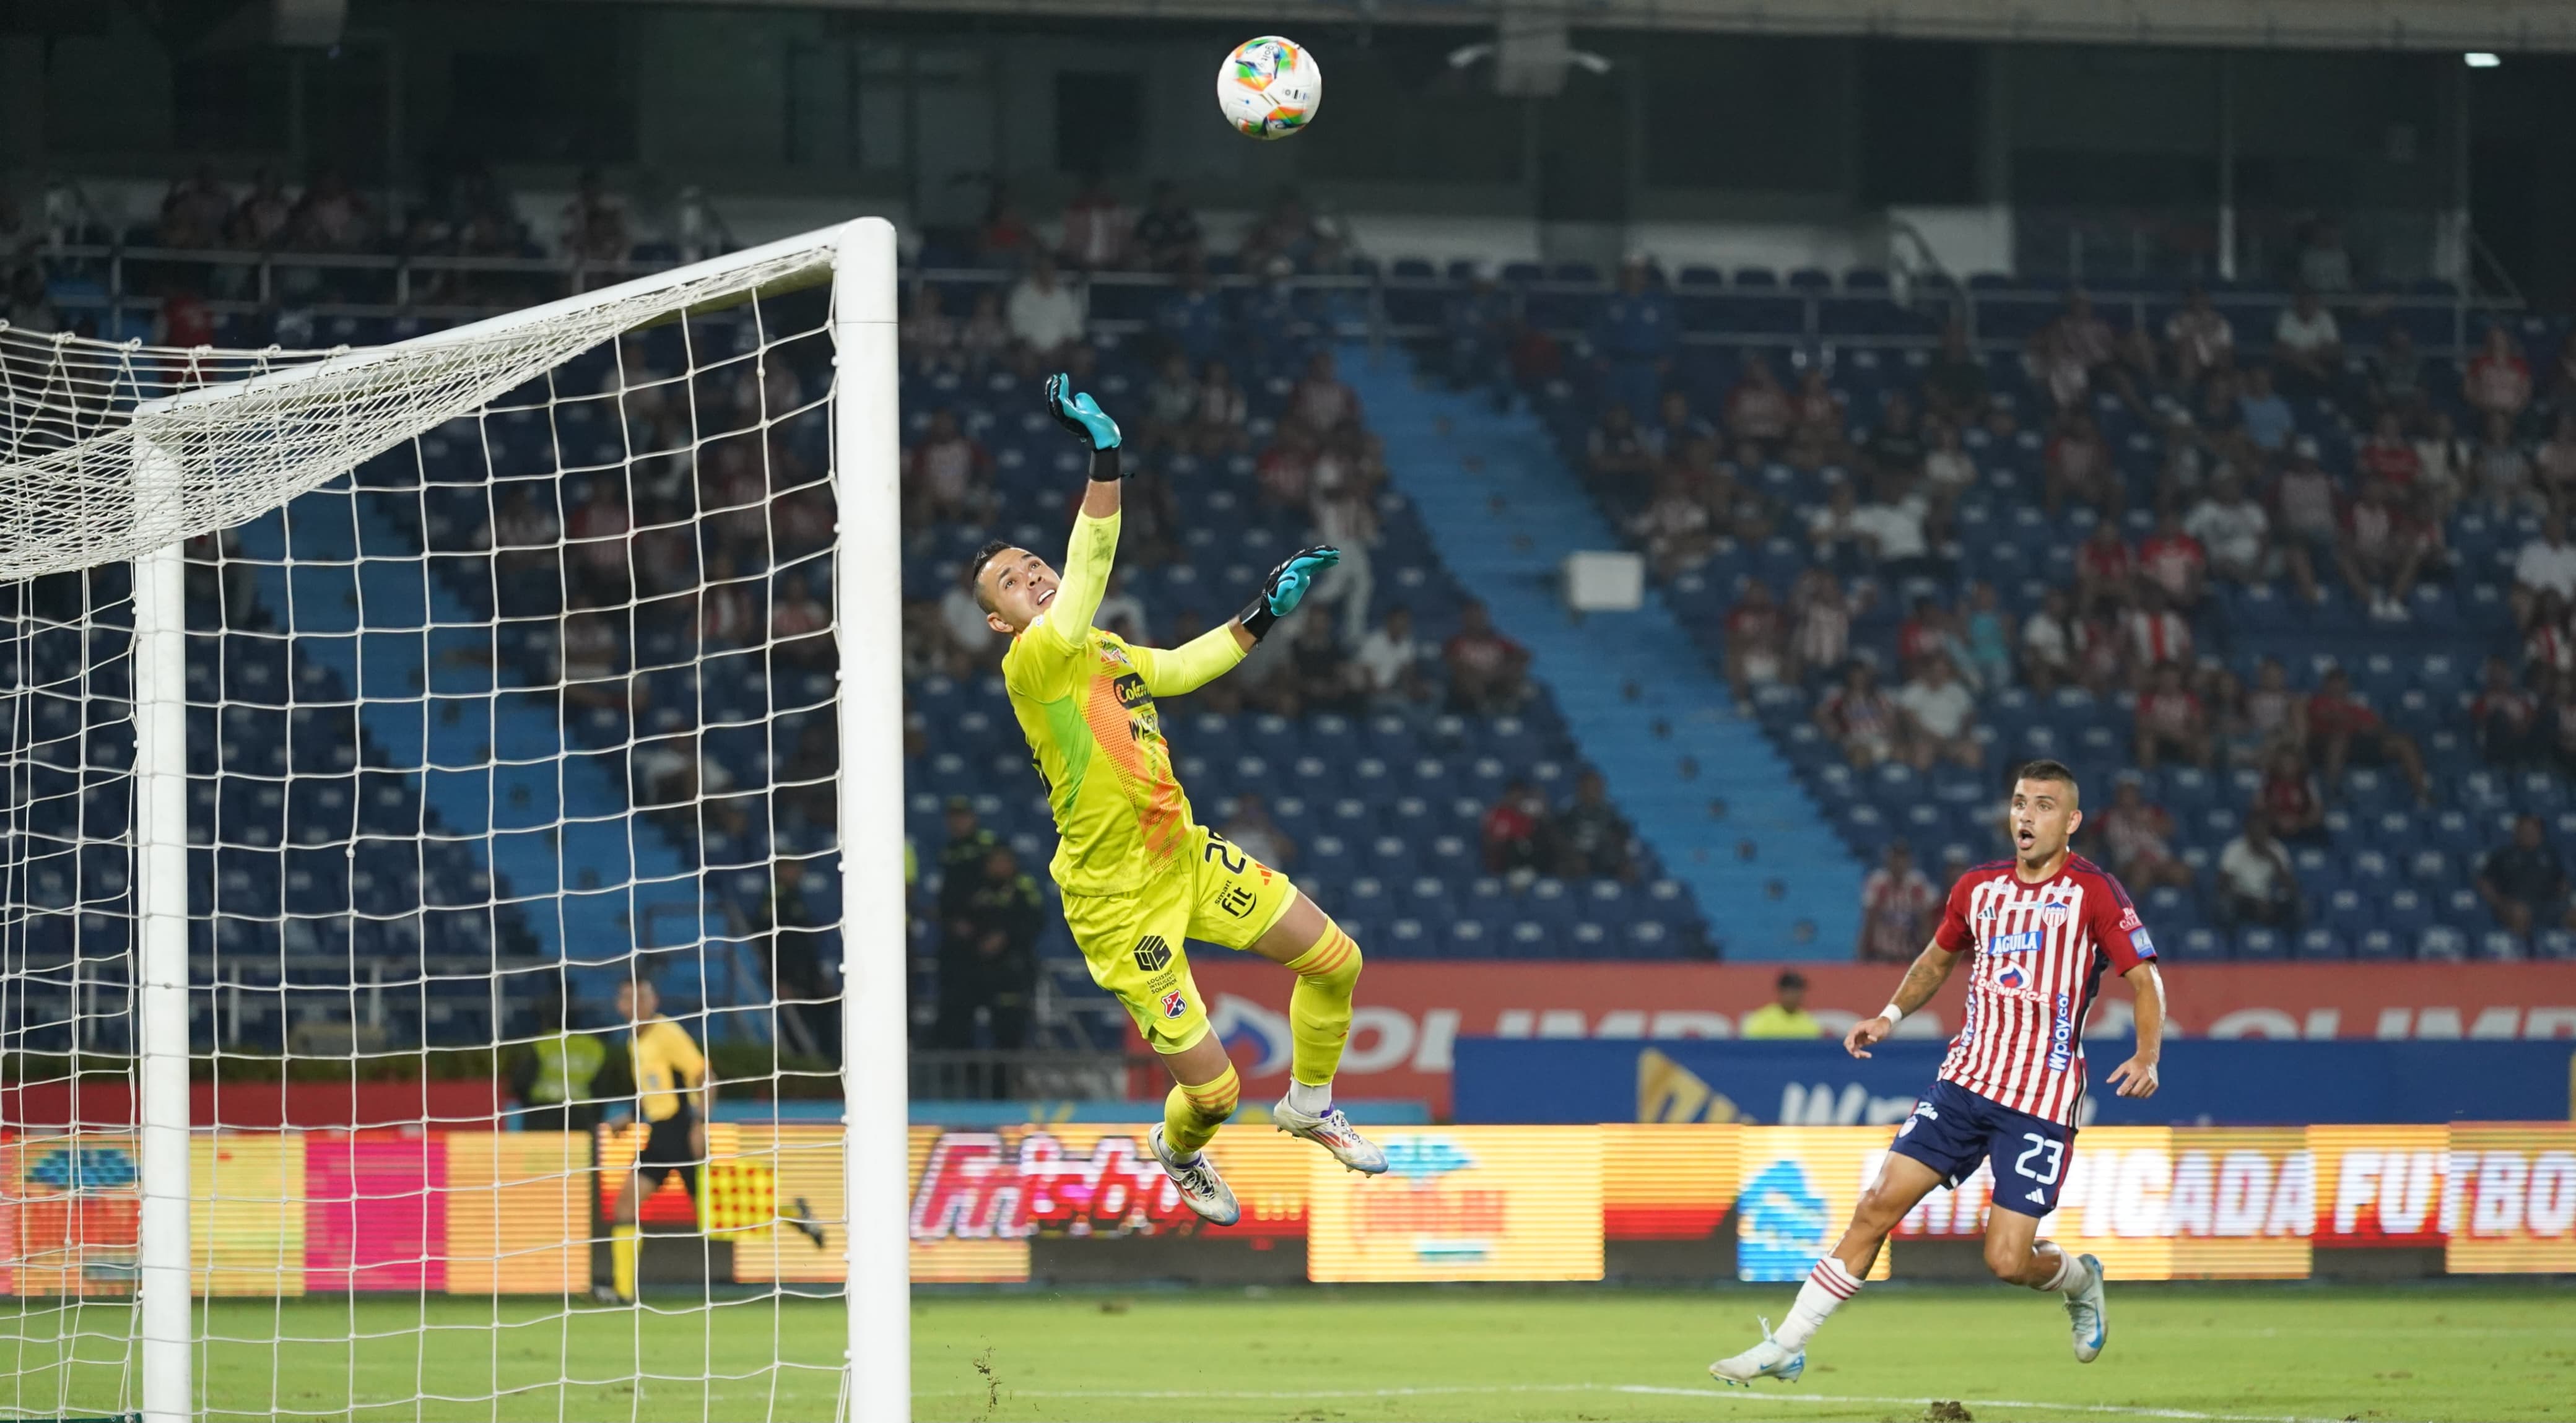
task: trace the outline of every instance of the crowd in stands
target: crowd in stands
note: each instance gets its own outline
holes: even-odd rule
[[[1687,348],[1679,298],[1644,260],[1630,262],[1575,340],[1541,330],[1486,283],[1452,301],[1442,342],[1455,384],[1532,393],[1607,511],[1668,585],[1714,592],[1688,606],[1745,712],[1792,688],[1807,722],[1857,779],[1894,765],[1921,777],[1996,772],[2018,749],[1997,708],[2077,704],[2115,710],[2122,785],[2097,791],[2082,844],[2139,890],[2177,890],[2223,929],[2321,923],[2294,849],[2323,843],[2357,769],[2429,814],[2450,807],[2428,763],[2425,735],[2465,732],[2496,771],[2576,768],[2576,547],[2565,526],[2576,491],[2576,332],[2534,321],[2547,353],[2536,371],[2515,320],[2484,321],[2457,360],[2426,355],[2406,322],[2303,285],[2263,320],[2194,286],[2117,326],[2077,289],[2008,356],[1952,323],[1934,350],[1842,377],[1829,352]],[[2379,629],[2495,656],[2449,716],[2387,720],[2388,687],[2358,692],[2347,666],[2300,662],[2280,640],[2245,635],[2236,615],[2250,603],[2274,620],[2322,619],[2347,657]],[[1906,846],[1871,843],[1861,953],[1888,958],[1919,949],[1938,906]],[[2248,793],[2223,844],[2201,848],[2152,795],[2159,769],[2180,767]],[[2487,875],[2478,884],[2497,924],[2519,935],[2566,912],[2509,910]],[[1997,548],[1999,521],[2028,541]]]

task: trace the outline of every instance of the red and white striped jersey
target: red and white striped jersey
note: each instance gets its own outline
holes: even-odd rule
[[[1965,1022],[1950,1047],[1938,1076],[2011,1109],[2070,1125],[2085,1086],[2082,1027],[2106,965],[2123,974],[2156,955],[2131,899],[2111,874],[2080,856],[2069,856],[2056,876],[2037,884],[2021,881],[2011,860],[1983,864],[1962,875],[1952,888],[1934,943],[1953,954],[1973,951]]]

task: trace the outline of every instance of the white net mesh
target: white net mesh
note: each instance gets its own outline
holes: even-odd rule
[[[120,560],[185,536],[195,1409],[200,1417],[827,1417],[837,1407],[844,1340],[835,718],[830,238],[395,346],[323,356],[161,351],[0,333],[9,438],[0,481],[0,718],[6,722],[6,859],[0,859],[0,1360],[0,1416],[122,1415],[138,1407],[132,575]],[[644,984],[715,1071],[715,1111],[702,1136],[635,1123],[666,1108],[620,1008]],[[594,1303],[619,1278],[616,1218],[639,1216],[638,1306]]]

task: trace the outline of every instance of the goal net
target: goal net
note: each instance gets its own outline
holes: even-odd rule
[[[316,352],[177,351],[0,330],[0,815],[0,1417],[785,1418],[903,1415],[909,1392],[903,1193],[904,992],[893,231],[875,219],[382,347]],[[666,1080],[695,1056],[708,1064],[706,1096]]]

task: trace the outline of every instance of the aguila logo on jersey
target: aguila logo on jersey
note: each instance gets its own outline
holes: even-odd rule
[[[2042,946],[2042,935],[2040,930],[2024,930],[2013,933],[1995,935],[1988,938],[1986,950],[1990,955],[2001,956],[2038,952]]]
[[[1133,957],[1139,968],[1148,973],[1159,972],[1171,962],[1173,955],[1168,942],[1160,936],[1148,935],[1141,939],[1133,952]]]

